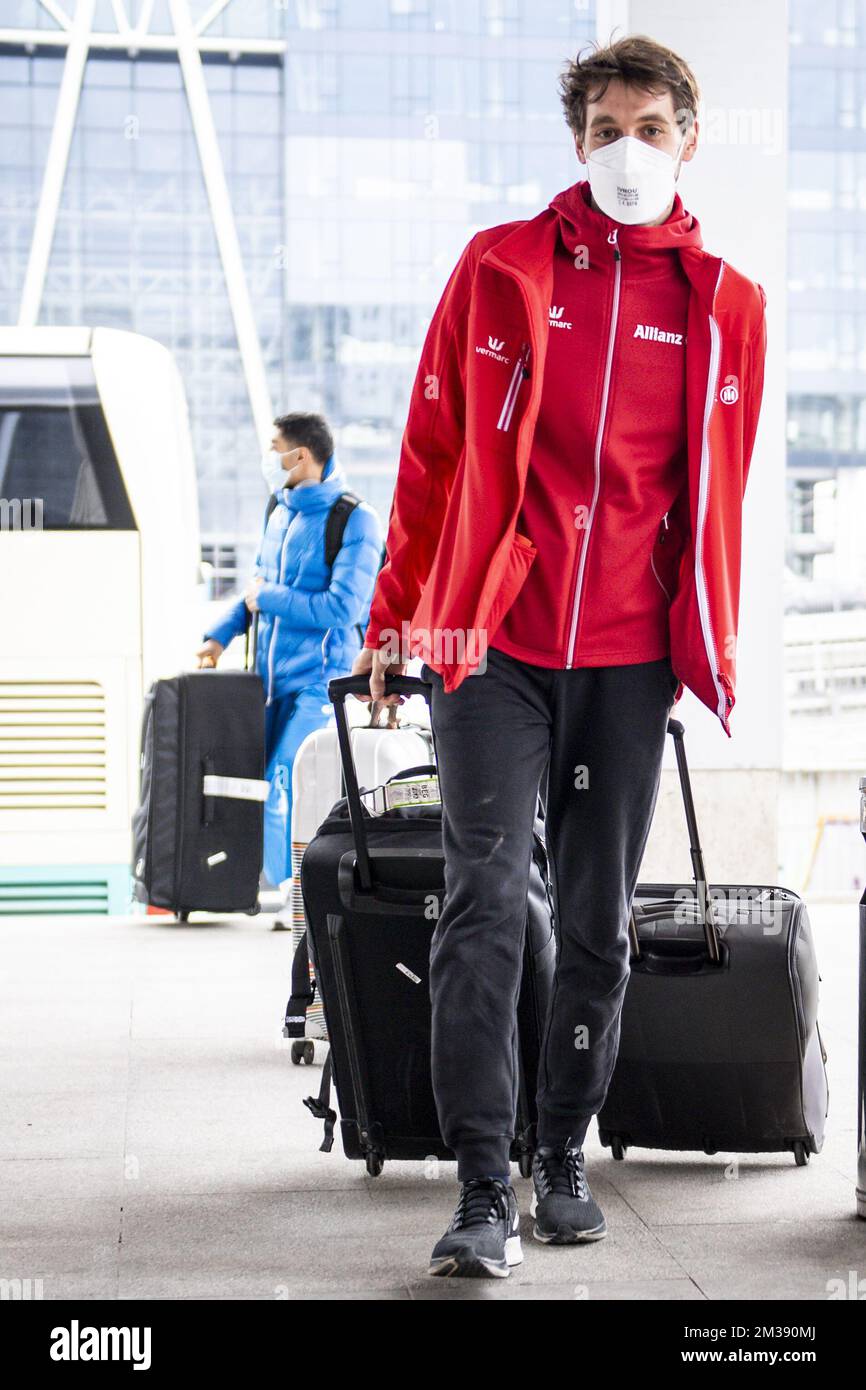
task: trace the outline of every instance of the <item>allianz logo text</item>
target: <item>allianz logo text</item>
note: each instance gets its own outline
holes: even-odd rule
[[[645,324],[638,324],[635,329],[633,337],[648,340],[670,343],[676,345],[684,345],[686,339],[683,334],[662,330],[658,326]]]

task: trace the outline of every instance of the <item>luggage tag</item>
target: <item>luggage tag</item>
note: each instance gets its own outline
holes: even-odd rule
[[[433,775],[429,777],[394,780],[370,790],[361,790],[360,795],[362,803],[372,815],[378,815],[399,808],[430,805],[441,806],[441,800],[438,776]]]
[[[203,759],[202,796],[202,826],[213,826],[216,817],[217,799],[224,798],[265,803],[270,793],[270,783],[264,779],[244,778],[217,774],[214,770],[215,760],[210,756]]]

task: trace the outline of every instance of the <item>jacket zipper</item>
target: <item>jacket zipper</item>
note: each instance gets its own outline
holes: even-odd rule
[[[273,696],[273,655],[275,640],[280,620],[279,616],[275,615],[268,652],[268,692],[266,704],[271,705]],[[278,583],[283,584],[285,560],[289,532],[292,522],[291,516],[282,542],[278,575]]]
[[[582,546],[573,603],[571,624],[566,654],[566,670],[573,666],[574,650],[585,569],[591,531],[599,497],[601,476],[601,445],[605,429],[614,344],[617,326],[621,271],[621,255],[617,245],[618,228],[614,228],[607,238],[614,249],[614,263],[615,273],[613,303],[607,353],[601,410],[595,444],[594,461],[594,490]]]
[[[149,726],[151,741],[151,767],[153,763],[154,732],[153,723],[155,711],[155,694],[152,688],[145,698],[142,725],[141,748],[141,760],[140,764],[142,772],[147,745],[147,731]],[[147,817],[145,824],[145,842],[143,858],[143,871],[141,877],[141,881],[149,893],[151,886],[151,875],[150,871],[152,840],[152,818],[149,796],[148,801]]]
[[[721,336],[717,322],[710,311],[709,318],[711,346],[703,422],[697,517],[695,558],[696,593],[705,648],[713,682],[718,696],[717,714],[725,728],[730,697],[720,681],[717,652],[711,626],[706,578],[703,561],[703,542],[708,503],[711,462],[709,446],[709,421],[714,402],[721,350]],[[713,308],[724,273],[724,261],[721,266],[713,297]]]
[[[529,377],[529,363],[531,351],[529,343],[523,343],[514,368],[502,407],[497,425],[498,430],[507,431],[510,427],[516,401],[523,381]]]
[[[178,766],[176,816],[176,825],[181,832],[176,834],[176,852],[174,865],[173,906],[175,914],[186,906],[180,900],[181,888],[183,877],[183,853],[185,837],[184,815],[186,771],[186,756],[181,756]],[[178,684],[178,741],[180,749],[187,750],[186,726],[186,678],[182,677]]]

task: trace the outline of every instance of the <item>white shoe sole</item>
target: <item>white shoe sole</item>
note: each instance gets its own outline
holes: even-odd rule
[[[467,1252],[463,1255],[447,1255],[431,1261],[427,1274],[440,1277],[489,1278],[509,1278],[510,1269],[522,1263],[523,1255],[520,1236],[516,1234],[505,1241],[505,1264],[502,1265]]]
[[[602,1221],[601,1225],[588,1230],[579,1230],[566,1225],[559,1226],[555,1232],[542,1232],[536,1223],[533,1229],[533,1238],[541,1243],[548,1244],[570,1244],[591,1243],[605,1238],[607,1234],[606,1222]],[[530,1214],[532,1218],[536,1216],[538,1203],[537,1194],[534,1189],[530,1204]]]
[[[607,1234],[606,1224],[587,1231],[579,1231],[567,1226],[560,1226],[555,1233],[541,1232],[536,1224],[533,1229],[533,1238],[543,1244],[570,1245],[595,1242],[604,1239]]]

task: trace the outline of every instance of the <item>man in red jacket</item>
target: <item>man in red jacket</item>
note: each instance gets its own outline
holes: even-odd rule
[[[630,36],[570,64],[561,82],[565,114],[588,177],[562,192],[538,217],[481,232],[470,241],[451,277],[427,333],[405,432],[383,566],[356,672],[370,672],[370,695],[382,697],[385,673],[402,672],[409,656],[420,656],[431,684],[442,788],[446,895],[430,953],[433,1083],[443,1136],[457,1154],[460,1197],[452,1223],[433,1251],[430,1273],[503,1277],[522,1258],[510,1166],[518,1082],[515,1027],[533,824],[539,787],[543,789],[558,931],[556,978],[539,1067],[537,1145],[533,1166],[535,1237],[546,1244],[594,1241],[606,1235],[605,1219],[586,1181],[582,1146],[589,1122],[603,1104],[617,1054],[621,1009],[629,971],[628,916],[656,800],[668,715],[685,684],[716,714],[727,734],[734,701],[742,499],[760,411],[766,338],[763,289],[702,248],[700,229],[674,189],[680,169],[697,151],[698,83],[681,57],[644,36]]]

